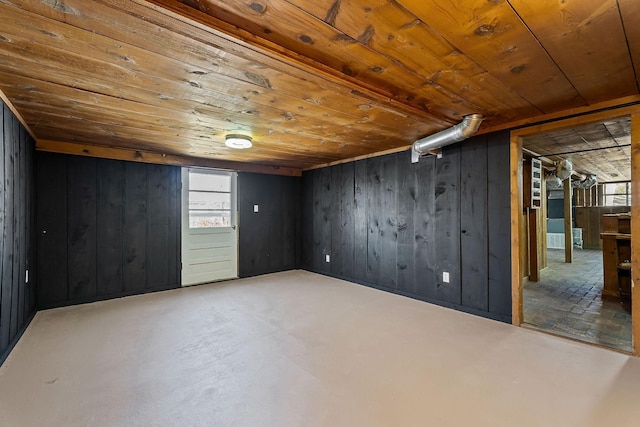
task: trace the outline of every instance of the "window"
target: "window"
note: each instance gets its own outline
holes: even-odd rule
[[[620,183],[609,183],[603,184],[604,188],[605,206],[631,206],[631,182],[622,182]]]
[[[189,170],[189,201],[188,205],[189,213],[189,228],[200,228],[231,227],[231,187],[232,183],[231,174],[217,171],[207,171]]]

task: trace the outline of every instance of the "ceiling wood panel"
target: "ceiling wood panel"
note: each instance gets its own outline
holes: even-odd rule
[[[520,17],[538,38],[544,48],[553,58],[571,83],[588,102],[596,102],[612,97],[616,98],[636,93],[637,89],[633,68],[618,7],[616,0],[574,0],[558,2],[557,0],[508,0]]]
[[[269,146],[256,150],[242,152],[232,150],[221,144],[214,145],[210,143],[211,135],[216,130],[204,124],[192,126],[179,117],[175,117],[175,113],[167,109],[161,111],[133,102],[84,91],[82,96],[72,89],[63,86],[52,89],[52,84],[14,77],[17,87],[0,86],[4,92],[14,99],[14,103],[19,109],[23,106],[26,111],[33,110],[32,104],[37,104],[44,94],[59,93],[55,96],[48,95],[47,105],[37,105],[38,116],[24,118],[35,124],[31,127],[37,132],[44,126],[50,126],[52,121],[68,120],[68,125],[52,139],[63,138],[65,134],[72,135],[64,140],[105,145],[120,145],[129,148],[135,148],[144,145],[145,149],[168,153],[190,155],[200,152],[210,155],[223,155],[235,161],[257,160],[265,156],[255,157],[263,152],[273,156],[275,150],[290,154],[301,153],[306,157],[313,158],[309,162],[325,162],[339,159],[342,151],[355,153],[360,152],[371,144],[365,140],[372,138],[362,133],[353,145],[344,141],[351,137],[349,128],[341,127],[343,133],[336,135],[323,135],[319,132],[316,138],[307,138],[296,134],[295,126],[289,133],[271,135]],[[94,132],[90,141],[76,138],[78,129],[84,129],[91,124],[98,125]],[[332,150],[319,156],[315,147],[319,142]],[[379,140],[374,142],[385,143],[389,137],[378,136]],[[37,117],[55,115],[47,120]],[[130,122],[136,123],[135,128],[130,128]],[[162,120],[162,126],[157,126],[158,119]],[[261,141],[257,139],[256,144],[260,145]],[[261,129],[256,129],[256,133],[260,133]],[[0,73],[0,80],[5,76]],[[131,136],[128,142],[126,136]]]
[[[630,180],[631,170],[630,144],[631,140],[630,133],[631,121],[629,116],[618,118],[598,123],[581,125],[566,129],[544,133],[523,138],[523,147],[555,161],[566,158],[572,161],[575,170],[583,174],[592,173],[597,175],[599,182],[610,182]]]
[[[257,2],[205,0],[201,1],[184,0],[183,3],[199,11],[255,34],[259,34],[270,41],[339,71],[344,75],[362,80],[384,91],[389,97],[446,118],[456,120],[477,110],[477,106],[422,75],[413,72],[396,61],[381,54],[368,46],[367,36],[363,34],[357,39],[349,36],[287,1],[277,0],[261,0]],[[157,3],[166,4],[172,1],[158,1]],[[450,109],[449,105],[456,105]]]
[[[493,76],[484,69],[464,55],[433,30],[395,2],[363,0],[346,1],[324,0],[310,2],[302,0],[291,0],[292,4],[320,19],[324,19],[330,25],[351,38],[365,42],[370,48],[393,61],[400,63],[418,75],[424,76],[476,105],[490,106],[486,111],[489,120],[494,116],[514,118],[523,114],[534,115],[541,112]],[[432,58],[426,62],[425,57]]]
[[[636,85],[640,88],[640,13],[638,10],[638,0],[617,0],[629,50],[634,67],[636,81]]]
[[[582,1],[456,0],[445,2],[422,0],[251,0],[63,0],[59,1],[0,0],[0,89],[38,139],[186,156],[285,167],[295,170],[407,147],[415,140],[456,123],[467,113],[484,114],[483,129],[494,129],[509,123],[523,123],[560,111],[576,111],[623,96],[638,96],[640,2],[629,0]],[[223,146],[226,133],[249,133],[254,139],[253,149],[241,153]],[[623,149],[606,155],[614,166],[625,155]]]
[[[321,110],[323,116],[334,120],[334,115],[340,113],[352,120],[375,119],[380,127],[389,126],[396,133],[399,126],[410,128],[415,127],[420,121],[427,122],[428,118],[411,117],[407,120],[400,120],[407,114],[388,115],[388,108],[384,108],[385,114],[377,114],[379,107],[351,94],[344,93],[340,88],[329,84],[322,88],[306,80],[295,79],[288,74],[275,72],[269,68],[236,58],[231,58],[222,51],[209,52],[205,45],[197,52],[203,59],[196,61],[190,56],[194,51],[193,46],[179,45],[171,49],[157,41],[150,45],[145,42],[150,34],[139,30],[136,43],[144,46],[139,49],[120,40],[117,45],[109,44],[110,38],[99,40],[98,36],[93,36],[87,46],[77,46],[77,56],[71,61],[64,57],[67,53],[68,43],[61,42],[60,50],[55,51],[57,40],[74,40],[73,45],[83,43],[74,41],[86,37],[86,33],[79,32],[60,24],[55,28],[48,28],[49,21],[38,21],[36,17],[30,16],[36,29],[31,30],[36,36],[43,35],[45,46],[47,41],[43,31],[50,36],[57,35],[49,45],[52,52],[36,52],[29,57],[54,61],[62,74],[74,63],[79,63],[79,71],[88,82],[96,81],[90,77],[97,70],[90,64],[104,52],[102,62],[94,67],[107,67],[104,77],[111,82],[103,86],[100,90],[118,89],[118,96],[122,96],[121,92],[126,92],[133,96],[132,89],[163,91],[156,97],[162,100],[182,100],[190,93],[197,93],[202,81],[210,81],[209,90],[221,91],[238,105],[244,105],[243,111],[261,96],[263,105],[275,106],[281,103],[274,96],[280,98],[289,96],[296,104],[292,109],[291,115],[311,104],[328,110]],[[154,47],[165,56],[160,63],[153,61],[158,57],[149,52],[148,47]],[[127,88],[127,81],[132,78],[141,79]],[[7,11],[5,23],[16,18]],[[27,46],[34,40],[31,34],[24,41]],[[95,50],[90,59],[85,56],[89,49]],[[110,64],[110,60],[115,58],[123,64]],[[216,103],[223,102],[222,95],[216,95]],[[301,91],[309,96],[300,101]],[[126,16],[118,15],[118,21],[126,20]],[[146,99],[141,101],[145,103],[156,101]]]
[[[445,2],[435,2],[420,0],[399,0],[400,3],[422,20],[427,23],[468,56],[477,62],[500,80],[505,82],[519,94],[545,113],[571,108],[582,104],[586,101],[571,84],[553,60],[530,32],[506,1],[469,0],[456,0]]]

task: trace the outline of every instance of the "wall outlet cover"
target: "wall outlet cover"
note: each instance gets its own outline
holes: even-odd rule
[[[443,282],[445,283],[449,283],[450,281],[450,279],[449,272],[443,272]]]
[[[325,258],[326,263],[330,263],[330,256],[331,255],[327,254],[326,253]]]
[[[258,213],[259,211],[259,205],[255,204],[253,207],[253,211],[254,213]]]

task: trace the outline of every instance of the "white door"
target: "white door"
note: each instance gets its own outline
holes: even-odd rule
[[[236,185],[236,173],[210,169],[182,168],[182,286],[204,283],[234,278],[238,278],[238,251]]]

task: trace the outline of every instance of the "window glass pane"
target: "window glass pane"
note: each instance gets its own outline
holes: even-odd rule
[[[626,183],[607,183],[609,184],[605,184],[605,194],[626,194]]]
[[[630,206],[631,202],[630,187],[630,182],[624,182],[622,183],[610,183],[604,184],[605,198],[605,206]]]
[[[189,174],[189,189],[192,190],[208,191],[231,192],[231,175],[224,175],[190,171]]]
[[[231,197],[230,193],[213,193],[194,191],[189,191],[189,210],[231,210]]]
[[[627,206],[627,194],[623,194],[619,195],[615,194],[613,195],[606,195],[605,198],[605,205],[608,206]]]
[[[189,228],[204,228],[225,227],[229,227],[231,223],[230,211],[208,211],[189,210]]]

